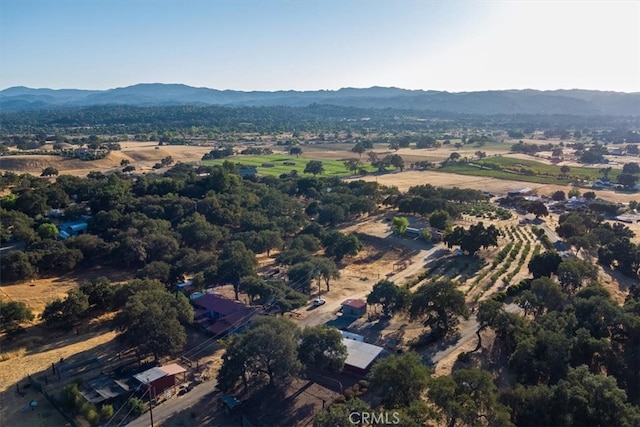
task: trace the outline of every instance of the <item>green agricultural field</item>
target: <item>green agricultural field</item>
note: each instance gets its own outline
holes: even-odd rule
[[[560,166],[547,164],[535,161],[498,156],[486,159],[470,161],[476,166],[461,162],[448,164],[438,169],[439,171],[466,175],[481,176],[545,184],[567,184],[577,179],[588,180],[594,180],[602,176],[600,168],[578,167],[571,167],[567,177],[561,177]],[[609,174],[609,179],[614,182],[621,171],[613,168]]]
[[[302,176],[307,163],[312,160],[317,160],[321,161],[325,171],[321,176],[346,176],[354,174],[346,168],[342,161],[310,158],[303,155],[299,157],[279,154],[271,154],[273,155],[250,156],[238,155],[222,159],[206,160],[201,162],[204,165],[222,165],[226,160],[243,166],[256,166],[258,174],[270,176],[279,176],[282,174],[290,173],[294,170]],[[378,170],[365,163],[360,166],[369,172],[374,172]],[[273,167],[266,167],[262,164],[273,164]],[[284,165],[285,162],[295,163],[292,165]]]

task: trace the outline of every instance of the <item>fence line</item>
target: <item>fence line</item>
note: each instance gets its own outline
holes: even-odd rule
[[[49,395],[43,385],[36,381],[29,375],[28,379],[31,385],[42,394],[45,398],[63,417],[72,427],[81,427],[74,418],[70,416],[67,412],[62,409],[57,401]]]

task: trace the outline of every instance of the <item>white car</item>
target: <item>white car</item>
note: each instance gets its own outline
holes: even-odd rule
[[[317,307],[325,304],[327,302],[324,299],[318,298],[314,300],[313,305],[313,306]]]

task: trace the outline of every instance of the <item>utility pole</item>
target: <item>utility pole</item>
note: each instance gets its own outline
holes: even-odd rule
[[[151,382],[149,382],[148,385],[149,400],[150,410],[150,417],[151,427],[154,427],[154,424],[152,410],[153,405],[151,393],[152,388],[151,386]]]

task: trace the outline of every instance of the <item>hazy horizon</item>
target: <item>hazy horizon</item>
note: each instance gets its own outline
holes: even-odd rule
[[[91,91],[108,91],[142,85],[179,85],[186,86],[198,89],[208,89],[224,91],[251,92],[264,92],[268,93],[283,92],[336,92],[341,90],[350,89],[360,90],[377,88],[388,89],[394,89],[410,91],[422,91],[427,92],[431,91],[451,93],[493,92],[502,91],[535,91],[544,92],[567,91],[590,91],[620,93],[631,94],[640,93],[640,91],[631,92],[607,90],[576,88],[538,89],[531,88],[513,89],[489,89],[465,91],[454,91],[427,89],[410,89],[394,86],[385,86],[375,85],[367,87],[343,87],[335,89],[307,89],[303,90],[289,89],[259,90],[243,90],[230,88],[224,89],[202,86],[194,86],[183,83],[169,82],[142,82],[125,86],[121,86],[102,89],[90,89],[74,87],[62,87],[58,88],[44,87],[32,87],[21,85],[13,86],[0,89],[0,91],[16,88],[24,88],[36,90],[48,90],[61,91],[68,90]]]
[[[640,93],[640,2],[371,1],[245,1],[185,2],[174,0],[107,1],[45,0],[3,0],[0,4],[0,89],[18,86],[34,88],[105,90],[145,83],[179,84],[223,90],[275,92],[282,90],[310,91],[346,88],[393,87],[411,90],[434,90],[455,93],[494,90],[569,90],[574,89]]]

